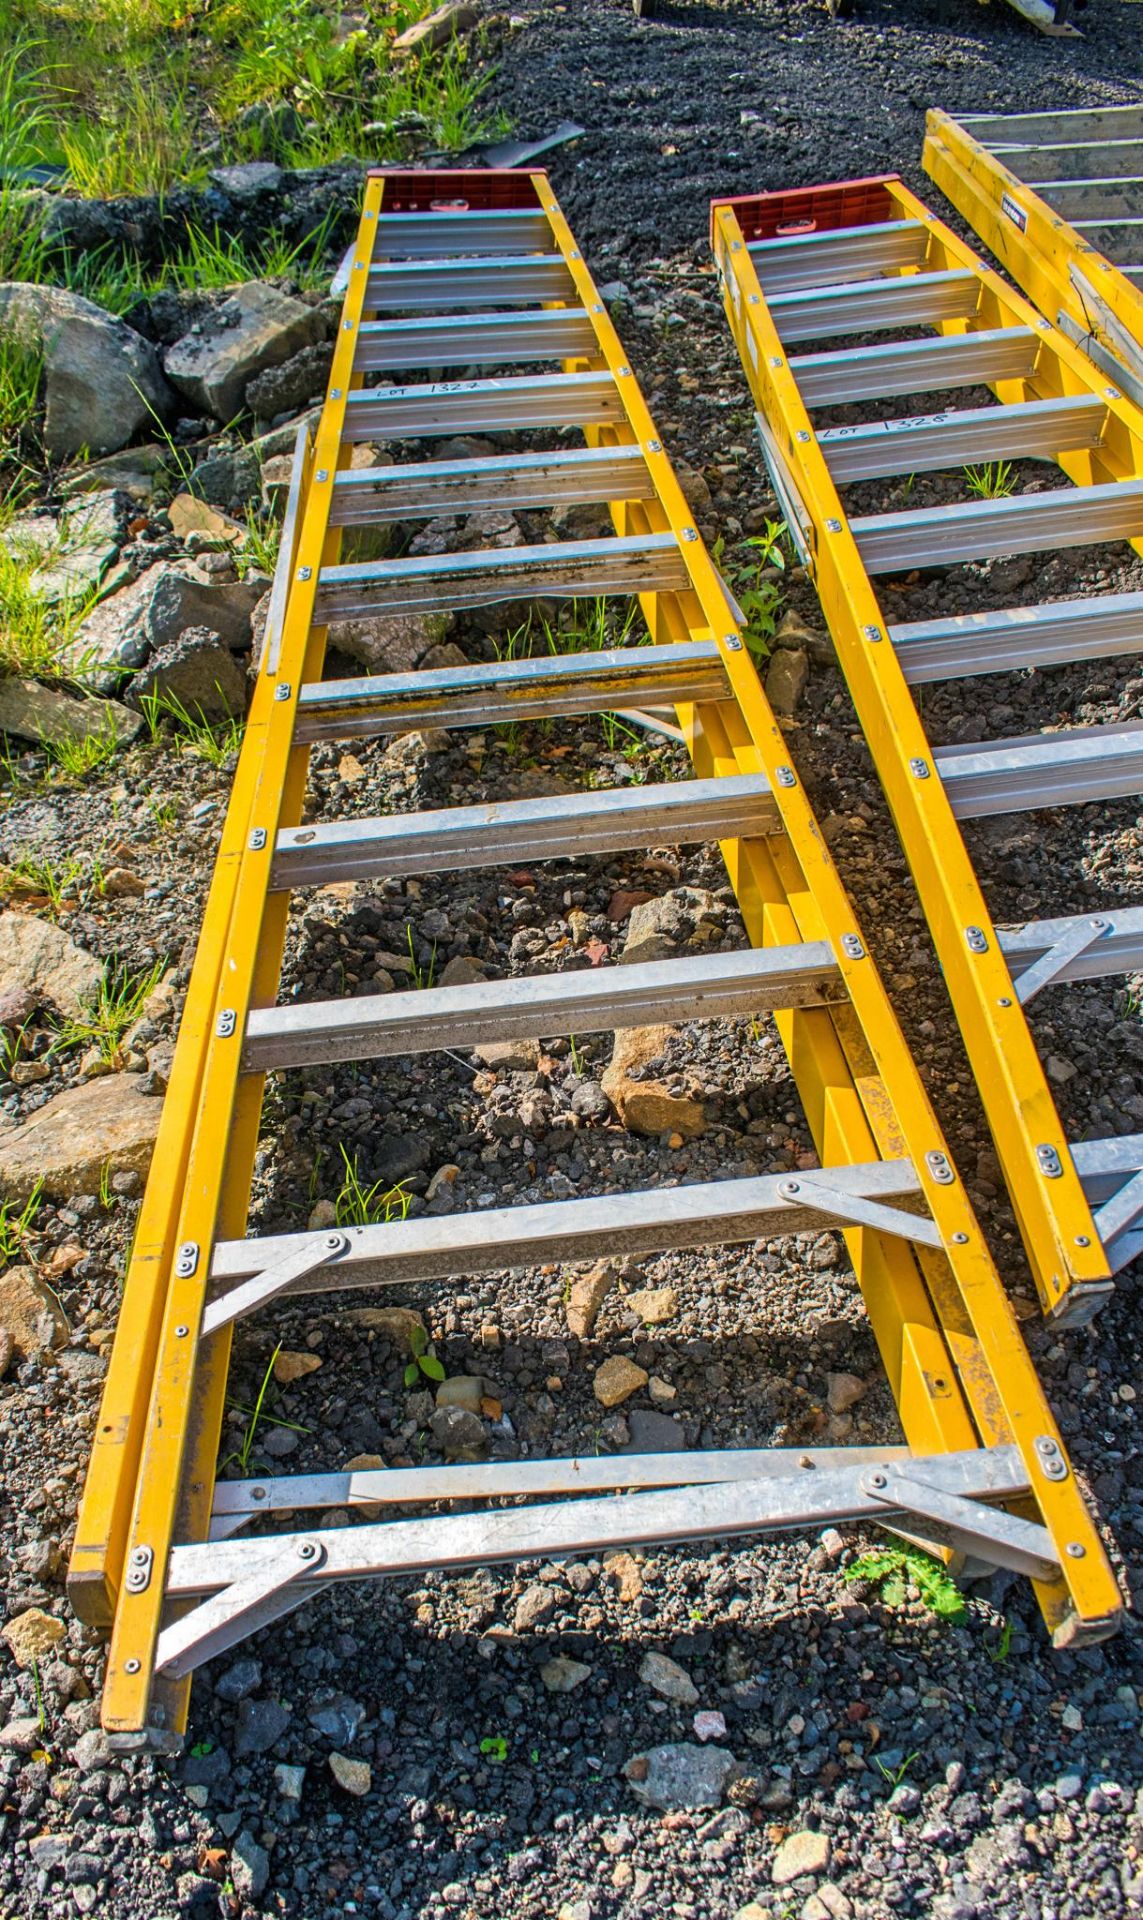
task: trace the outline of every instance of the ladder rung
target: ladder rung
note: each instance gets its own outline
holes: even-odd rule
[[[1099,938],[1066,961],[1052,976],[1053,984],[1125,974],[1143,969],[1143,908],[1098,908],[1094,913],[1032,922],[1013,929],[997,929],[998,942],[1015,979],[1079,927],[1094,928],[1099,922],[1103,929]]]
[[[958,819],[1128,797],[1143,791],[1143,721],[1127,725],[1068,729],[1057,733],[942,748],[934,754],[936,766]]]
[[[478,364],[504,364],[597,357],[598,346],[589,316],[582,309],[570,307],[532,312],[483,314],[458,320],[456,316],[366,322],[360,327],[354,365],[357,371],[381,371]]]
[[[1107,413],[1106,405],[1094,394],[1066,398],[938,413],[822,430],[818,438],[834,481],[839,484],[947,468],[971,462],[1036,457],[1051,458],[1060,453],[1098,446]]]
[[[850,527],[867,571],[879,574],[1027,552],[1054,550],[1133,538],[1143,532],[1143,479],[963,503],[937,509],[923,509],[851,519]]]
[[[300,741],[386,734],[422,727],[486,726],[510,722],[658,705],[711,701],[727,697],[728,687],[719,650],[713,642],[696,642],[632,648],[623,648],[303,685],[299,696],[296,738]]]
[[[1126,139],[1101,142],[1094,144],[1074,143],[991,149],[1025,182],[1054,184],[1065,180],[1134,176],[1143,171],[1143,139]]]
[[[1015,327],[792,357],[789,364],[806,407],[832,406],[885,397],[956,388],[1030,376],[1034,369],[1039,343],[1032,328]]]
[[[784,1176],[766,1176],[600,1196],[586,1199],[412,1219],[348,1230],[349,1248],[335,1263],[311,1271],[283,1290],[287,1294],[442,1278],[454,1275],[590,1260],[602,1254],[639,1253],[697,1246],[734,1244],[822,1226],[822,1212],[781,1196]],[[325,1236],[315,1233],[220,1242],[212,1260],[212,1298],[217,1301],[236,1282],[267,1270]],[[829,1168],[830,1185],[849,1193],[889,1204],[918,1194],[921,1185],[910,1161],[897,1160]]]
[[[889,626],[889,637],[898,653],[906,680],[911,684],[1076,661],[1143,651],[1143,592],[1046,603]]]
[[[284,1005],[253,1011],[248,1018],[242,1061],[244,1070],[265,1072],[341,1061],[472,1047],[485,1042],[537,1035],[595,1032],[654,1023],[712,1019],[762,1011],[824,1005],[836,995],[841,976],[828,943],[817,942],[501,980],[480,984]]]
[[[367,562],[323,568],[314,607],[316,623],[365,617],[381,611],[445,611],[549,594],[567,596],[681,590],[689,583],[686,568],[674,534],[666,533],[425,556],[393,562]]]
[[[963,268],[837,285],[821,285],[768,297],[768,303],[781,340],[786,343],[875,330],[931,324],[975,314],[982,286],[976,275]]]
[[[369,269],[366,305],[368,311],[428,312],[483,307],[505,307],[520,303],[539,304],[550,301],[565,301],[576,297],[570,270],[561,256],[501,255],[465,260],[421,259],[412,264],[380,264]]]
[[[868,278],[918,264],[924,257],[929,239],[923,223],[912,219],[822,233],[812,232],[747,244],[762,288],[767,298],[808,288]]]
[[[1093,140],[1110,137],[1143,138],[1143,107],[1130,106],[1041,112],[1024,115],[964,116],[961,123],[977,140],[997,151],[1009,151],[1068,141]]]
[[[1109,181],[1097,180],[1076,181],[1038,187],[1038,195],[1050,208],[1076,225],[1081,214],[1090,219],[1108,219],[1131,218],[1143,211],[1143,174],[1137,177]]]
[[[653,484],[641,449],[634,447],[576,448],[558,452],[341,470],[334,477],[330,524],[357,526],[385,523],[452,512],[469,513],[504,506],[539,508],[577,503],[654,498]]]
[[[382,214],[378,223],[377,255],[380,260],[438,260],[450,256],[550,253],[552,240],[551,226],[543,212],[524,208],[475,213],[471,211]]]
[[[430,437],[476,431],[511,431],[534,428],[617,423],[624,417],[615,381],[609,373],[582,372],[364,389],[348,395],[344,438],[349,441]]]
[[[272,888],[282,890],[337,881],[470,869],[556,858],[584,858],[597,853],[754,836],[779,830],[779,818],[768,782],[762,774],[546,796],[536,799],[340,821],[284,830],[277,837],[272,874]]]

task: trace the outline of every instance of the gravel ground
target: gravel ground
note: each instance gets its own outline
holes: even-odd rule
[[[76,1332],[53,1360],[14,1367],[0,1390],[6,1617],[41,1606],[68,1627],[37,1673],[0,1669],[0,1724],[44,1715],[27,1751],[0,1751],[0,1914],[61,1916],[466,1915],[509,1920],[846,1920],[1095,1920],[1143,1907],[1139,1638],[1133,1612],[1116,1642],[1069,1656],[1049,1651],[1028,1585],[1001,1577],[974,1591],[959,1625],[844,1576],[865,1540],[847,1531],[732,1553],[664,1552],[391,1583],[328,1595],[196,1678],[186,1752],[173,1763],[112,1757],[96,1728],[102,1647],[67,1614],[61,1576],[138,1197],[129,1175],[108,1195],[40,1209],[35,1232]],[[553,179],[599,281],[621,281],[619,327],[671,451],[708,482],[699,524],[733,544],[774,512],[751,459],[749,406],[705,255],[707,196],[899,167],[923,191],[917,161],[925,105],[982,110],[1119,100],[1139,73],[1131,8],[1096,0],[1085,41],[1043,41],[1000,5],[873,5],[837,24],[808,7],[679,5],[640,25],[619,0],[556,8],[521,2],[496,85],[523,134],[575,115],[590,135],[552,158]],[[672,1443],[691,1447],[898,1441],[899,1429],[841,1239],[828,1233],[739,1251],[661,1256],[619,1270],[592,1331],[572,1332],[565,1274],[541,1271],[393,1291],[385,1301],[418,1311],[448,1374],[481,1379],[483,1442],[497,1458]],[[538,1061],[491,1070],[466,1054],[291,1074],[271,1090],[256,1174],[254,1223],[263,1231],[327,1217],[343,1182],[343,1147],[366,1185],[401,1183],[414,1210],[480,1207],[807,1165],[810,1139],[770,1021],[683,1029],[655,1074],[704,1106],[703,1132],[674,1146],[618,1128],[598,1088],[611,1037],[548,1036]],[[1127,1590],[1143,1537],[1135,1390],[1141,1368],[1132,1272],[1094,1328],[1057,1337],[1043,1328],[930,945],[840,675],[816,657],[790,737],[1016,1301],[1077,1467],[1096,1498]],[[369,888],[330,887],[301,901],[289,929],[284,995],[359,992],[465,960],[500,978],[615,956],[624,936],[621,893],[703,888],[702,937],[732,947],[743,935],[714,847]],[[393,1465],[440,1461],[444,1434],[427,1395],[404,1387],[407,1352],[392,1330],[339,1296],[297,1300],[239,1330],[222,1470],[334,1470],[363,1455]],[[108,902],[77,877],[59,917],[79,943],[140,973],[164,958],[184,985],[230,771],[143,745],[85,785],[16,802],[0,826],[0,860],[54,842],[130,866],[145,890]],[[681,774],[673,746],[613,741],[587,722],[315,753],[310,806],[319,818]],[[1125,805],[975,824],[971,836],[998,919],[1137,901],[1143,852],[1136,810]],[[1137,999],[1119,987],[1045,993],[1033,1021],[1067,1124],[1076,1134],[1137,1131],[1143,1122]],[[925,721],[939,743],[1138,715],[1143,684],[1128,661],[925,690]],[[896,617],[1139,586],[1139,561],[1124,547],[897,582]],[[647,1806],[640,1753],[681,1742],[690,1776],[712,1782],[706,1811]],[[648,1374],[647,1389],[610,1411],[592,1393],[597,1367],[618,1355]],[[70,1056],[0,1097],[11,1118],[28,1113],[79,1073]],[[319,1365],[274,1388],[254,1430],[249,1413],[277,1343]],[[160,1005],[137,1040],[141,1069],[160,1073],[173,1013]],[[789,604],[820,628],[813,590],[795,577]],[[895,504],[885,490],[853,489],[855,512]],[[952,496],[947,482],[919,482],[914,505]],[[475,659],[488,642],[463,625],[451,636]]]

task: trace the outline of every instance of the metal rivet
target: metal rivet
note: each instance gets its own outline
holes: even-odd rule
[[[250,1491],[250,1496],[253,1500],[258,1501],[265,1500],[268,1496],[268,1491],[265,1487],[259,1486],[254,1486]]]
[[[1046,1178],[1057,1178],[1062,1177],[1062,1167],[1058,1151],[1049,1143],[1043,1143],[1036,1146],[1035,1152],[1039,1168]]]
[[[800,1191],[800,1183],[796,1180],[785,1180],[780,1182],[778,1188],[779,1194],[783,1197],[795,1195]]]
[[[929,1150],[925,1156],[926,1164],[933,1179],[939,1184],[946,1185],[955,1183],[955,1174],[946,1154],[940,1150]]]
[[[258,851],[264,849],[267,843],[267,829],[258,827],[251,830],[248,842],[249,850]]]
[[[352,330],[354,323],[352,318],[347,318],[343,323],[343,330]]]
[[[1116,400],[1122,397],[1121,391],[1113,387],[1109,387],[1105,392],[1105,398]]]
[[[180,1339],[188,1337],[189,1332],[189,1327],[183,1323],[175,1327],[175,1336]]]
[[[842,935],[840,943],[844,954],[849,958],[856,960],[865,957],[865,950],[861,940],[855,933],[847,933]]]
[[[697,530],[693,527],[685,527],[681,529],[681,537],[684,541],[693,542],[698,539]]]
[[[784,788],[793,788],[796,784],[796,776],[792,767],[788,765],[779,765],[774,772],[777,783]]]
[[[329,475],[327,469],[322,469],[317,471],[315,478],[317,482],[322,483],[327,482]]]
[[[1074,1243],[1077,1247],[1086,1248],[1091,1245],[1090,1237],[1086,1235],[1077,1235]]]
[[[734,635],[724,636],[724,643],[728,650],[737,652],[742,650],[742,643],[741,639]]]
[[[1067,1543],[1065,1550],[1069,1558],[1078,1559],[1083,1559],[1086,1555],[1086,1549],[1082,1542],[1075,1541]]]
[[[910,758],[909,765],[911,773],[918,779],[924,780],[930,778],[930,770],[927,762],[921,757]]]
[[[1010,1008],[1013,1003],[1010,997],[1000,997],[997,1004],[1002,1008]]]
[[[124,1672],[133,1675],[139,1672],[141,1668],[141,1663],[139,1659],[134,1657],[127,1659],[124,1663]]]
[[[882,1489],[887,1485],[887,1476],[883,1471],[875,1470],[868,1475],[868,1485],[873,1488]]]
[[[968,1234],[962,1231],[957,1231],[951,1237],[953,1244],[962,1245],[967,1244],[969,1238]]]
[[[313,577],[313,569],[309,566],[304,566],[299,569],[297,578],[301,582],[305,582],[309,580]]]
[[[769,361],[770,367],[777,369],[781,368],[784,364],[782,358],[777,356],[771,356]]]
[[[331,389],[330,395],[330,399],[335,400],[340,400],[342,397],[342,389]]]
[[[970,951],[976,954],[984,954],[988,948],[987,938],[980,927],[973,925],[968,925],[965,930],[966,943]]]
[[[1110,923],[1105,918],[1093,918],[1090,924],[1093,930],[1099,932],[1107,931]]]
[[[216,1033],[219,1038],[231,1038],[236,1031],[237,1021],[236,1010],[227,1008],[220,1010],[216,1025]]]
[[[660,441],[656,439],[652,439],[647,444],[647,449],[649,453],[658,454],[662,452],[662,445]]]
[[[315,1557],[317,1550],[315,1543],[308,1541],[303,1541],[298,1544],[297,1549],[298,1557],[304,1560],[309,1560]]]
[[[279,702],[286,702],[291,698],[292,690],[292,685],[288,682],[281,682],[276,686],[275,693],[275,699]]]
[[[618,377],[630,377],[631,371],[629,366],[624,365],[617,368],[616,371]]]
[[[875,625],[867,625],[863,627],[863,634],[866,640],[872,643],[880,642],[882,638],[881,630]]]
[[[795,436],[796,440],[800,443],[808,443],[811,437],[809,431],[804,430],[797,430]]]
[[[842,528],[841,522],[835,518],[827,518],[825,522],[826,531],[837,534],[842,532]]]

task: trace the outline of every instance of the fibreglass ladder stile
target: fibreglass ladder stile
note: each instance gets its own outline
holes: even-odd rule
[[[370,175],[328,392],[313,448],[300,443],[275,604],[197,953],[153,1173],[145,1193],[72,1556],[68,1589],[83,1618],[112,1627],[103,1724],[123,1742],[177,1743],[187,1712],[187,1677],[196,1666],[339,1579],[812,1525],[837,1517],[881,1518],[972,1561],[1028,1573],[1057,1644],[1102,1638],[1119,1623],[1119,1592],[958,1176],[728,604],[619,343],[544,175]],[[729,1244],[828,1224],[843,1229],[900,1413],[908,1450],[742,1451],[214,1481],[232,1325],[285,1296],[669,1248]],[[651,1018],[683,1020],[773,1006],[821,1161],[821,1169],[258,1239],[245,1236],[264,1075],[303,1063],[421,1051],[519,1032],[607,1029]],[[275,1004],[291,890],[341,877],[397,875],[719,838],[752,945],[748,952],[301,1006]],[[310,741],[616,708],[653,699],[676,704],[697,777],[687,782],[330,823],[302,822]],[[638,592],[651,643],[639,649],[323,682],[324,622],[346,606],[487,605],[535,588],[564,593]],[[341,529],[521,500],[608,502],[615,536],[424,559],[342,560]],[[240,1538],[260,1514],[520,1496],[555,1495],[550,1502]],[[492,435],[537,426],[546,445],[478,460],[424,459],[420,442],[475,422]],[[500,318],[508,369],[553,354],[551,371],[470,376],[470,313]],[[384,430],[397,466],[350,468],[353,442]],[[430,339],[432,367],[459,377],[405,380]],[[380,364],[402,384],[363,384]],[[582,424],[587,446],[569,443],[567,422]]]
[[[1143,406],[1143,109],[1143,105],[1023,115],[954,117],[934,109],[928,113],[922,165],[1036,306],[1090,356],[1138,405]]]
[[[1143,415],[1061,334],[1031,309],[892,176],[713,203],[712,238],[729,320],[757,407],[763,455],[787,520],[811,573],[927,916],[1044,1307],[1062,1323],[1088,1320],[1106,1297],[1143,1209],[1140,1141],[1086,1143],[1082,1170],[1064,1135],[1022,1007],[1053,980],[1121,973],[1136,964],[1138,914],[1107,911],[1009,931],[994,928],[957,822],[970,817],[1134,795],[1143,788],[1143,729],[1137,724],[1088,727],[933,750],[909,690],[930,681],[1143,651],[1143,595],[1128,592],[898,624],[888,622],[871,582],[876,575],[1115,540],[1143,541]],[[838,489],[848,483],[1028,456],[1054,461],[1073,486],[942,507],[847,517]],[[990,388],[998,403],[830,426],[814,423],[821,410],[967,388]],[[1115,1182],[1114,1212],[1092,1211],[1097,1167]],[[921,323],[931,333],[838,346],[844,335],[913,330]],[[830,339],[829,349],[789,353],[793,341]]]

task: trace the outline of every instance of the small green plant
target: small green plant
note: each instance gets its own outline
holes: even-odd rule
[[[590,652],[641,644],[650,636],[644,635],[632,642],[638,614],[637,602],[615,602],[603,599],[581,600],[575,599],[556,622],[540,611],[533,613],[523,625],[512,630],[495,643],[500,660]]]
[[[958,1623],[964,1618],[966,1610],[963,1595],[943,1565],[920,1549],[892,1546],[860,1556],[846,1571],[846,1580],[851,1583],[864,1582],[878,1585],[883,1603],[893,1608],[904,1604],[909,1583],[916,1588],[924,1605],[934,1615],[951,1623]]]
[[[213,1740],[208,1737],[190,1746],[190,1756],[197,1758],[204,1758],[214,1751],[215,1744]]]
[[[58,914],[66,894],[84,874],[83,862],[74,855],[58,864],[46,855],[27,854],[19,856],[9,870],[14,880],[23,883],[23,889],[42,894],[46,899],[51,912]]]
[[[716,565],[724,568],[744,618],[743,638],[750,654],[757,661],[768,657],[770,640],[774,635],[783,604],[782,592],[771,573],[784,572],[787,564],[785,546],[789,537],[784,521],[767,520],[762,534],[751,537],[740,544],[739,558],[732,561],[726,556],[724,537],[720,535],[712,549]]]
[[[1000,1620],[995,1643],[985,1640],[985,1649],[990,1660],[996,1665],[1003,1664],[1009,1656],[1013,1634],[1013,1627],[1011,1622],[1006,1616]]]
[[[1018,481],[1012,463],[1002,460],[997,462],[967,467],[965,471],[965,481],[967,489],[974,497],[986,500],[1008,497],[1014,493]]]
[[[84,1011],[65,1020],[58,1029],[50,1051],[57,1053],[83,1046],[95,1046],[101,1060],[109,1067],[118,1066],[123,1036],[141,1015],[143,1007],[165,970],[167,962],[162,958],[141,978],[134,979],[124,966],[106,968],[97,994]]]
[[[224,721],[208,721],[198,709],[192,713],[176,695],[165,693],[143,695],[141,703],[152,745],[159,739],[164,719],[173,724],[178,750],[189,753],[216,768],[222,768],[240,749],[245,729],[243,720],[233,716]]]
[[[345,1170],[343,1183],[335,1201],[336,1222],[339,1226],[381,1224],[408,1216],[410,1197],[401,1184],[387,1188],[383,1180],[366,1187],[359,1176],[356,1153],[351,1160],[343,1144],[338,1144]]]
[[[6,1266],[27,1255],[34,1233],[34,1224],[41,1202],[43,1182],[38,1180],[22,1207],[15,1201],[0,1202],[0,1261]]]
[[[46,1732],[47,1722],[42,1684],[38,1658],[33,1654],[31,1663],[32,1669],[37,1725],[41,1736]]]
[[[271,1412],[266,1404],[271,1388],[274,1368],[282,1347],[280,1341],[272,1353],[264,1373],[253,1407],[249,1407],[237,1401],[228,1401],[228,1405],[247,1418],[247,1423],[240,1446],[223,1461],[222,1469],[235,1462],[243,1474],[249,1469],[260,1424],[265,1418],[271,1425],[306,1434],[309,1429],[296,1423],[283,1420]]]
[[[487,1736],[481,1740],[479,1750],[491,1763],[501,1765],[507,1760],[509,1748],[507,1738],[502,1735],[496,1734]]]
[[[573,1034],[568,1036],[569,1052],[573,1071],[578,1077],[582,1077],[583,1061],[577,1043],[576,1036]]]
[[[109,1159],[102,1163],[100,1169],[98,1199],[103,1212],[110,1212],[114,1204],[115,1198],[111,1184],[111,1163]]]
[[[277,564],[281,533],[281,523],[250,506],[246,510],[246,541],[234,554],[239,573],[243,578],[251,569],[272,575]]]
[[[165,834],[173,831],[178,823],[178,806],[174,799],[150,795],[147,803],[153,824],[157,832]]]
[[[640,735],[614,712],[605,712],[600,715],[600,727],[606,747],[611,752],[622,751],[626,758],[633,746],[636,751],[641,750],[645,744]]]
[[[423,1327],[412,1326],[409,1343],[412,1356],[404,1371],[404,1383],[407,1389],[417,1385],[423,1377],[438,1383],[446,1379],[446,1371],[430,1343]]]
[[[413,929],[411,923],[406,923],[407,942],[410,960],[411,976],[414,988],[418,990],[427,990],[432,988],[435,978],[437,950],[437,942],[433,942],[429,961],[426,967],[422,967],[418,962],[415,951]]]
[[[88,734],[65,734],[44,743],[50,757],[65,778],[79,784],[91,773],[108,762],[118,750],[119,742],[118,729],[112,717],[98,730]]]
[[[902,1784],[914,1762],[921,1756],[915,1751],[904,1758],[896,1768],[889,1768],[878,1758],[874,1756],[876,1765],[883,1778],[894,1789]]]

